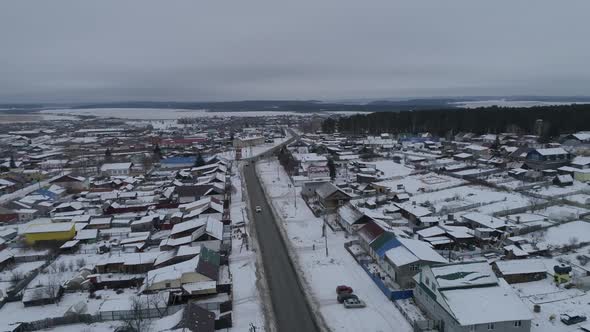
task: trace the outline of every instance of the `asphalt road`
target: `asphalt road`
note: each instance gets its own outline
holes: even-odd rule
[[[244,166],[244,174],[252,211],[254,218],[256,232],[271,299],[277,328],[279,332],[292,331],[302,331],[309,332],[320,331],[312,311],[307,302],[296,271],[293,266],[275,220],[262,190],[260,182],[256,174],[254,162],[250,161],[248,166]],[[256,206],[260,206],[263,210],[258,213],[254,212]]]

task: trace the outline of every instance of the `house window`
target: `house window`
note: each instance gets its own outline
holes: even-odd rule
[[[415,264],[411,264],[410,267],[410,271],[417,271],[419,270],[419,266]]]
[[[490,330],[494,330],[495,328],[494,323],[488,323],[487,325],[487,329]]]
[[[165,283],[165,287],[168,288],[172,287],[171,286],[171,283]]]
[[[469,327],[469,331],[474,332],[472,331],[476,331],[476,325],[472,325]]]
[[[428,277],[426,277],[425,280],[425,284],[428,286],[430,286],[430,281]]]
[[[522,321],[515,321],[514,324],[515,327],[521,327],[522,325]]]

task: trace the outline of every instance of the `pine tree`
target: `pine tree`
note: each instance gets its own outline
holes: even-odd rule
[[[336,175],[336,167],[333,159],[331,158],[329,158],[327,164],[329,171],[330,177],[332,180],[335,179]]]
[[[194,167],[199,167],[205,165],[205,161],[202,156],[200,152],[198,152],[196,156]]]
[[[112,153],[110,149],[108,147],[105,152],[105,160],[110,161],[112,160]]]
[[[156,144],[153,150],[154,155],[158,160],[161,159],[161,150],[158,144]]]

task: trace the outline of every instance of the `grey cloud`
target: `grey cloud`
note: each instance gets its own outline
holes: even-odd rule
[[[0,1],[0,102],[150,100],[221,100],[294,98],[335,99],[339,98],[522,94],[590,95],[590,47],[585,42],[590,26],[586,18],[590,2],[583,0],[560,2],[545,0],[512,1],[500,0],[484,2],[467,0],[417,1],[374,0],[370,1],[337,0],[280,2],[276,1],[205,1],[105,0],[91,2],[72,0],[33,1],[23,0]]]

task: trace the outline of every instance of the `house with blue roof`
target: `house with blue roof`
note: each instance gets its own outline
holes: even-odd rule
[[[171,157],[161,160],[160,163],[162,168],[185,168],[194,166],[196,158],[195,156],[184,157],[180,156],[174,156],[176,157]]]

